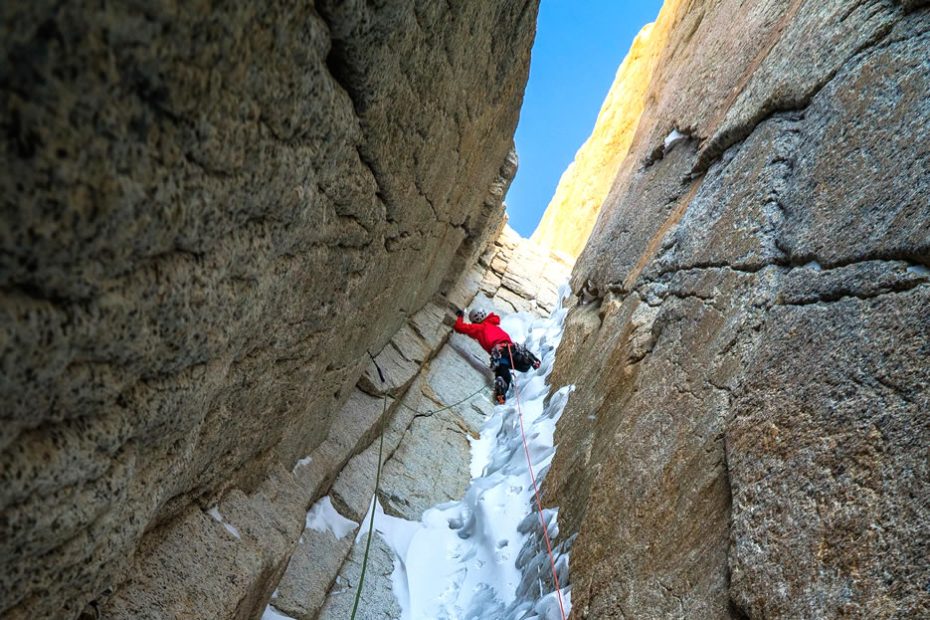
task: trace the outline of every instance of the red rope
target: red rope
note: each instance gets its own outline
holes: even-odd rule
[[[537,484],[533,470],[525,433],[522,412],[520,405],[519,390],[514,377],[514,381],[515,396],[523,444],[534,491],[536,504],[544,538],[546,545],[559,604],[562,620],[566,620],[560,585],[557,575],[551,544],[548,534],[548,529],[543,515],[540,497]],[[511,371],[515,369],[512,352],[512,346],[507,346],[511,365]]]

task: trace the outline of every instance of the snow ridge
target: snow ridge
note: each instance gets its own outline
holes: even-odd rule
[[[241,536],[237,528],[227,521],[223,515],[222,515],[219,510],[217,505],[208,510],[208,513],[214,520],[223,525],[226,530],[237,539],[241,540]]]

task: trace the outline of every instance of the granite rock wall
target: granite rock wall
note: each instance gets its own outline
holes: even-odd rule
[[[560,528],[576,537],[571,558],[573,612],[583,618],[910,618],[930,615],[930,535],[928,447],[930,438],[930,202],[930,153],[920,138],[930,132],[930,12],[925,1],[684,2],[659,16],[670,34],[654,72],[642,118],[572,277],[578,305],[570,312],[552,384],[577,384],[557,430],[558,451],[547,481],[547,499],[560,507]],[[684,137],[665,142],[674,130]]]
[[[250,618],[263,608],[300,534],[305,509],[373,430],[363,424],[344,438],[331,428],[350,398],[370,351],[380,351],[403,324],[475,261],[502,226],[501,198],[516,168],[512,144],[535,28],[536,2],[485,3],[401,2],[220,3],[57,2],[5,3],[0,10],[4,61],[0,66],[0,106],[3,110],[0,247],[0,402],[0,616],[11,618],[73,618],[84,612],[112,617]],[[313,452],[323,465],[303,480],[293,465]]]

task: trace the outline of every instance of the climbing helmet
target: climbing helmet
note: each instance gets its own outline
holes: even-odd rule
[[[470,310],[469,314],[469,318],[470,322],[475,323],[480,323],[486,318],[488,314],[485,310],[479,308],[475,308]]]

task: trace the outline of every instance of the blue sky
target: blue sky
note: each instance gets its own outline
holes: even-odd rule
[[[511,226],[526,238],[532,233],[553,194],[562,173],[573,159],[575,153],[588,137],[617,70],[641,27],[655,20],[663,0],[542,0],[533,50],[530,74],[515,140],[520,162],[519,170],[506,198]]]

